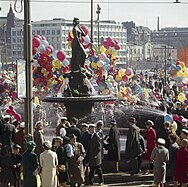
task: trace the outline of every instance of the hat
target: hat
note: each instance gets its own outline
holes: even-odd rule
[[[76,138],[75,134],[70,134],[69,137],[69,139],[76,139],[77,137]]]
[[[86,123],[82,123],[82,127],[87,127],[88,129],[89,125]]]
[[[165,145],[166,141],[164,139],[160,138],[158,138],[157,143],[161,145]]]
[[[115,119],[112,119],[110,122],[111,125],[116,125],[117,124]]]
[[[153,121],[149,120],[147,120],[146,125],[154,126],[154,125]]]
[[[63,138],[59,136],[58,135],[55,139],[55,141],[62,141],[63,143]]]
[[[53,148],[52,147],[52,143],[49,141],[45,141],[44,144],[44,146],[48,148],[49,149]]]
[[[89,123],[89,128],[92,127],[94,127],[95,129],[96,125],[92,123],[90,125]]]
[[[67,120],[67,117],[63,117],[65,116],[61,117],[61,120]]]
[[[2,117],[5,119],[10,119],[12,117],[10,115],[6,115]]]
[[[13,148],[16,148],[21,149],[22,147],[18,144],[13,144]]]
[[[14,119],[13,118],[12,123],[18,122],[16,119]]]
[[[132,117],[130,117],[129,122],[136,123],[137,123],[136,118]]]
[[[41,123],[41,121],[37,121],[35,124],[35,128],[37,128]]]
[[[25,128],[25,122],[21,122],[19,126],[21,128]]]
[[[185,118],[183,118],[182,121],[182,123],[186,123],[188,120]]]
[[[188,130],[187,129],[183,129],[180,131],[184,133],[184,134],[188,135]]]
[[[36,147],[36,143],[33,141],[29,141],[25,144],[27,145],[27,149],[30,150],[31,150]]]

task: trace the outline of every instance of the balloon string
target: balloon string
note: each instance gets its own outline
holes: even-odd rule
[[[20,13],[23,11],[23,0],[15,0],[14,7],[15,12]],[[19,4],[19,6],[16,5]],[[20,10],[17,9],[20,8]]]

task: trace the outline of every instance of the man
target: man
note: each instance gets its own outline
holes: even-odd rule
[[[65,128],[65,124],[67,120],[67,117],[62,117],[61,116],[60,121],[57,127],[56,128],[56,136],[61,136],[60,130],[62,129],[60,128]]]
[[[40,154],[40,163],[42,170],[41,174],[42,173],[41,177],[42,181],[42,185],[40,186],[49,187],[57,187],[57,180],[56,169],[58,164],[58,160],[57,155],[55,152],[51,151],[52,145],[50,141],[45,141],[43,145],[45,150],[44,152]]]
[[[103,185],[104,181],[103,176],[101,165],[102,163],[101,148],[102,148],[101,144],[100,139],[96,133],[95,130],[95,125],[93,124],[89,124],[89,131],[91,135],[91,137],[88,148],[88,153],[87,151],[88,156],[88,160],[90,168],[89,178],[88,185],[93,185],[94,176],[95,172],[98,174],[99,180],[99,185]]]
[[[38,161],[37,156],[34,152],[34,150],[36,147],[36,145],[34,141],[31,141],[27,142],[27,149],[23,154],[23,174],[24,178],[23,183],[23,187],[37,187],[37,173],[39,165]]]
[[[128,131],[126,145],[126,149],[125,154],[128,159],[130,159],[131,172],[129,173],[132,175],[137,174],[139,172],[138,165],[138,158],[140,145],[139,142],[139,129],[136,125],[137,122],[135,118],[133,117],[131,117],[129,121],[130,127]]]
[[[15,126],[11,124],[10,123],[10,115],[6,115],[4,116],[2,121],[3,121],[2,125],[0,125],[0,142],[2,145],[3,146],[7,145],[11,146],[14,141],[14,137],[16,132]]]

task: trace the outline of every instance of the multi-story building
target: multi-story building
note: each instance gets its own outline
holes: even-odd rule
[[[44,35],[49,43],[50,44],[57,50],[64,50],[67,55],[68,58],[72,57],[71,56],[71,49],[68,45],[67,40],[68,34],[72,29],[73,26],[72,21],[63,19],[54,19],[52,20],[45,20],[32,22],[32,35],[34,36],[35,34]],[[119,61],[123,63],[127,62],[126,61],[126,50],[127,36],[126,29],[123,28],[122,24],[118,23],[114,21],[100,21],[99,32],[100,41],[101,41],[109,36],[113,37],[112,38],[117,40],[120,44],[121,48],[119,51]],[[23,24],[21,21],[16,27],[12,28],[12,36],[11,40],[12,52],[12,56],[14,59],[18,59],[23,58]],[[93,29],[93,41],[97,43],[98,33],[97,22],[94,22]],[[81,21],[81,24],[86,25],[90,31],[90,22],[86,21]]]

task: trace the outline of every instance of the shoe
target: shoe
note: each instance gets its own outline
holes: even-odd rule
[[[148,175],[149,174],[149,170],[148,170],[144,172],[143,175]]]
[[[100,185],[98,186],[103,186],[105,184],[102,182],[98,184]]]

